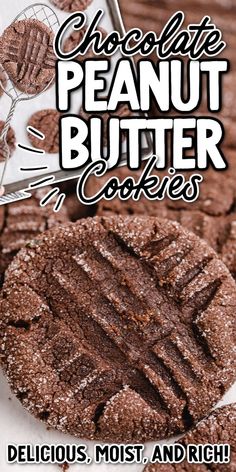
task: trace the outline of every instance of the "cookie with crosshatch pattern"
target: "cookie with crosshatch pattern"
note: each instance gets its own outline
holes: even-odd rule
[[[55,73],[56,58],[53,49],[53,41],[54,35],[50,28],[42,22],[35,19],[27,19],[15,22],[5,29],[0,39],[0,61],[9,78],[19,90],[29,95],[39,93],[45,89],[53,80]]]
[[[0,338],[2,362],[11,386],[20,401],[34,416],[44,421],[51,427],[84,438],[117,442],[156,440],[185,430],[209,411],[233,380],[235,370],[234,329],[236,302],[236,286],[228,271],[212,249],[203,241],[174,222],[148,217],[95,218],[81,220],[46,232],[28,247],[20,251],[8,269],[2,293],[0,323]]]

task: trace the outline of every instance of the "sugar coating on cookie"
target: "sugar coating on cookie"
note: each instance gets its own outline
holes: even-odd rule
[[[40,207],[40,200],[47,194],[51,187],[47,187],[42,189],[39,189],[33,193],[31,198],[0,207],[1,212],[0,219],[0,277],[3,279],[5,271],[18,251],[32,240],[36,239],[38,235],[48,229],[60,224],[67,223],[69,220],[69,216],[65,207],[62,208],[60,212],[56,213],[53,210],[53,203],[48,203],[45,207]]]
[[[9,78],[19,90],[27,94],[32,95],[41,92],[53,81],[55,74],[55,70],[56,58],[53,49],[53,41],[54,35],[50,28],[40,21],[33,19],[25,19],[11,24],[4,32],[0,39],[0,62],[7,73]]]
[[[143,441],[161,438],[184,431],[207,413],[233,381],[235,369],[234,328],[236,301],[236,286],[226,267],[206,243],[174,222],[149,217],[115,217],[111,218],[89,218],[48,231],[20,251],[6,272],[1,303],[0,340],[2,361],[12,389],[25,407],[35,416],[54,428],[84,438],[109,441]]]
[[[236,403],[234,403],[215,410],[209,414],[206,418],[201,421],[180,440],[179,442],[185,446],[195,444],[208,444],[212,445],[217,444],[226,444],[230,445],[230,462],[222,464],[218,463],[204,464],[197,464],[189,463],[185,460],[178,464],[150,464],[145,468],[145,472],[206,472],[210,470],[221,472],[234,472],[236,468]]]
[[[176,221],[200,237],[206,240],[215,251],[219,254],[223,261],[227,266],[234,278],[236,278],[236,220],[235,201],[236,197],[235,182],[235,175],[236,169],[235,162],[235,151],[225,148],[225,155],[229,165],[228,169],[223,172],[217,172],[213,169],[202,171],[203,179],[200,188],[200,194],[197,201],[189,203],[182,200],[172,200],[168,198],[161,200],[149,200],[143,196],[135,202],[132,198],[125,200],[115,198],[111,200],[101,199],[97,205],[96,214],[100,216],[119,215],[147,215],[165,218]],[[129,176],[132,176],[137,183],[141,176],[142,170],[132,171],[124,166],[106,173],[104,176],[98,178],[92,175],[88,180],[85,194],[90,197],[95,195],[106,183],[111,178],[115,176],[122,182]],[[159,176],[160,180],[169,175],[167,171],[157,170],[153,170],[150,174]],[[188,173],[184,173],[188,178]]]

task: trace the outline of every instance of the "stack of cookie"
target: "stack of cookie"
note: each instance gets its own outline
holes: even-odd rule
[[[0,256],[0,271],[1,283],[3,283],[5,271],[19,250],[26,245],[30,243],[31,240],[35,240],[39,234],[57,225],[69,222],[69,216],[66,207],[62,208],[59,213],[54,212],[52,203],[46,204],[48,205],[40,208],[40,202],[45,195],[49,192],[50,188],[46,188],[35,191],[30,199],[25,200],[0,207],[0,247],[1,251]]]

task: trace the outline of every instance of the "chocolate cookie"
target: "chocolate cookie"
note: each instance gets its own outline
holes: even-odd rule
[[[90,206],[82,204],[78,198],[76,193],[78,178],[77,179],[73,179],[62,182],[58,184],[62,192],[66,194],[65,205],[66,206],[70,221],[74,222],[80,219],[90,216],[94,216],[95,212],[95,206]]]
[[[65,205],[66,206],[70,221],[75,222],[80,219],[89,216],[90,212],[89,213],[89,208],[82,204],[78,199],[76,194],[71,194],[66,196]]]
[[[0,65],[0,95],[1,97],[4,91],[3,89],[5,88],[7,81],[6,75],[4,71],[1,67]]]
[[[52,82],[55,75],[55,68],[56,58],[53,49],[53,32],[43,23],[34,19],[25,19],[27,20],[18,21],[10,25],[4,32],[0,39],[0,62],[11,80],[19,90],[28,94],[36,94],[42,91]]]
[[[196,464],[188,463],[186,460],[178,464],[150,464],[145,468],[145,472],[205,472],[209,471],[224,472],[235,472],[236,468],[236,404],[230,404],[232,405],[225,406],[210,413],[208,417],[199,422],[197,426],[184,436],[184,438],[179,442],[185,446],[195,444],[229,444],[231,448],[230,464],[215,464],[211,463],[205,464]]]
[[[12,389],[22,403],[32,414],[52,427],[77,436],[91,439],[120,442],[144,441],[168,436],[185,430],[207,413],[232,382],[235,374],[234,327],[236,303],[236,286],[228,271],[212,249],[203,241],[176,223],[155,218],[114,217],[110,218],[89,218],[49,231],[21,251],[7,270],[1,299],[0,333],[2,361]]]
[[[176,13],[176,1],[162,0],[157,3],[156,0],[131,0],[128,2],[125,0],[120,0],[120,5],[125,24],[127,30],[138,26],[143,32],[152,31],[160,33],[171,16]],[[226,44],[230,44],[229,38],[234,35],[236,30],[235,21],[234,21],[236,12],[235,3],[231,0],[230,2],[234,3],[234,8],[227,8],[226,2],[230,5],[229,1],[223,2],[220,0],[212,0],[208,3],[204,2],[204,0],[190,0],[187,4],[185,0],[180,0],[178,3],[178,9],[184,12],[185,16],[184,27],[191,23],[199,23],[205,15],[209,15],[216,26],[222,30]],[[224,56],[227,50],[228,54],[228,49],[223,51]],[[235,52],[233,52],[235,58]]]
[[[234,105],[235,89],[235,83],[234,76],[236,68],[236,9],[234,0],[225,1],[217,0],[210,0],[210,2],[204,2],[204,0],[192,0],[188,1],[180,0],[177,8],[185,13],[185,21],[183,26],[190,24],[196,24],[200,22],[204,15],[208,15],[216,25],[222,32],[226,47],[222,52],[220,57],[230,60],[230,72],[225,77],[223,81],[224,90],[223,93],[223,107],[218,117],[223,123],[226,132],[225,141],[225,145],[235,148],[236,144],[234,129],[235,129],[235,109]],[[159,35],[166,23],[176,11],[176,0],[161,0],[159,3],[155,0],[131,0],[128,2],[125,0],[120,0],[120,5],[123,18],[127,29],[138,27],[145,33],[151,30],[156,31]],[[202,93],[203,92],[202,114],[205,115],[207,110],[206,93],[206,83],[203,83]],[[151,110],[152,116],[159,116],[159,111],[154,102]],[[156,63],[157,57],[154,53],[151,58]],[[171,110],[172,116],[176,116],[176,110]]]
[[[102,118],[103,122],[103,145],[107,147],[107,138],[108,120],[111,118],[116,118],[114,117],[123,118],[129,117],[133,114],[132,113],[126,104],[120,104],[118,107],[117,111],[113,112],[106,112],[96,113],[96,117],[98,117]],[[78,115],[86,121],[87,121],[95,115],[86,112],[85,111],[81,106],[81,108]],[[125,134],[123,132],[122,136],[123,140],[125,138]],[[101,97],[100,100],[105,100],[105,97]]]
[[[162,202],[156,201],[150,201],[143,197],[136,202],[131,199],[124,201],[117,198],[110,201],[101,201],[98,206],[98,214],[104,215],[108,212],[115,212],[119,214],[123,214],[138,213],[143,214],[143,208],[152,216],[156,216],[156,213],[160,207],[166,207],[174,211],[183,210],[195,211],[197,210],[212,216],[226,215],[234,211],[234,205],[236,193],[234,182],[236,169],[236,156],[235,151],[228,149],[224,149],[225,157],[228,163],[228,169],[223,171],[217,171],[212,168],[202,172],[203,178],[200,188],[200,194],[198,199],[194,202],[189,203],[182,200],[174,200],[166,199]],[[112,176],[116,176],[122,181],[128,176],[132,175],[136,180],[140,178],[142,170],[134,171],[130,170],[125,166],[115,169],[98,178],[93,176],[88,180],[87,195],[94,195]],[[168,174],[166,170],[157,170],[153,169],[152,174],[158,175],[161,179]],[[182,172],[188,179],[191,173],[186,172]],[[144,160],[143,166],[147,165]],[[201,173],[199,170],[197,173]]]
[[[87,30],[87,26],[81,29],[82,30],[75,31],[66,39],[63,48],[64,52],[68,53],[73,51],[81,42],[82,41]],[[99,59],[103,58],[103,55],[107,60],[107,57],[102,54],[98,55],[95,55],[92,48],[91,48],[83,55],[79,55],[75,58],[79,61],[82,62],[85,60],[93,58],[93,59],[97,57]],[[104,29],[100,28],[96,28],[96,30],[101,32],[102,38],[103,41],[106,37],[107,33]]]
[[[59,122],[60,114],[57,110],[51,109],[47,109],[36,112],[32,115],[27,125],[33,127],[39,131],[44,134],[45,138],[46,139],[42,140],[30,134],[28,136],[31,143],[35,148],[43,149],[47,153],[59,153]]]
[[[103,199],[97,205],[96,214],[102,216],[115,215],[145,215],[162,217],[177,221],[200,237],[205,239],[221,257],[229,269],[232,275],[236,278],[236,209],[235,205],[236,197],[235,180],[236,164],[234,151],[226,149],[224,153],[229,164],[228,170],[221,172],[217,172],[211,168],[203,173],[204,180],[201,185],[199,198],[194,203],[188,203],[181,200],[177,201],[173,201],[167,198],[162,201],[151,201],[143,197],[137,201],[130,199],[123,201],[117,198],[110,201]],[[131,171],[126,167],[121,167],[110,172],[99,178],[92,175],[88,181],[86,192],[87,196],[92,196],[96,194],[112,176],[117,176],[122,183],[126,177],[132,175],[137,183],[140,178],[142,171]],[[159,177],[163,178],[166,172],[162,171],[154,171]]]
[[[59,224],[68,222],[69,218],[65,206],[57,214],[53,210],[53,205],[49,204],[44,207],[40,207],[39,202],[48,191],[49,187],[35,191],[31,198],[0,207],[1,211],[0,222],[0,278],[2,279],[5,271],[8,266],[17,252],[31,240],[36,238],[42,232]]]
[[[86,9],[90,5],[93,0],[50,0],[51,2],[52,3],[60,9],[65,11],[67,12],[71,12],[82,11]]]
[[[16,144],[16,139],[14,130],[13,130],[11,126],[8,131],[6,139],[8,147],[9,147],[10,155],[11,156],[15,150]],[[5,147],[3,141],[0,141],[0,162],[5,160]],[[0,137],[3,130],[5,124],[6,123],[0,120]]]

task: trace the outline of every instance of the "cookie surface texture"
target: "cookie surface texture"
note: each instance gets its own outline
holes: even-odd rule
[[[6,29],[0,39],[0,62],[7,73],[10,79],[19,90],[29,95],[33,95],[43,91],[54,79],[55,73],[56,58],[53,49],[53,41],[54,35],[50,28],[40,21],[33,19],[26,19],[14,23]]]
[[[212,249],[203,241],[174,222],[152,218],[115,217],[111,218],[89,218],[48,231],[18,254],[6,272],[1,304],[0,340],[2,362],[11,387],[24,406],[35,416],[54,428],[84,438],[117,442],[155,440],[185,430],[207,413],[233,381],[235,371],[234,328],[236,301],[236,286],[228,271]]]
[[[201,238],[205,239],[210,246],[217,252],[230,271],[232,276],[236,279],[236,212],[235,201],[236,197],[235,182],[235,175],[236,171],[235,160],[235,151],[227,149],[225,149],[225,155],[229,165],[228,169],[223,172],[216,172],[213,168],[201,173],[204,179],[201,185],[199,198],[194,202],[189,203],[182,200],[171,201],[168,197],[161,201],[155,200],[149,200],[142,196],[137,202],[131,198],[123,201],[119,198],[115,198],[109,201],[105,199],[100,200],[96,207],[95,213],[100,216],[119,215],[146,215],[165,218],[176,221]],[[90,197],[95,195],[108,181],[112,177],[117,176],[121,183],[129,176],[132,176],[137,183],[140,179],[142,171],[131,171],[125,166],[108,172],[103,176],[98,178],[92,175],[87,182],[86,195]],[[150,175],[157,175],[162,179],[167,174],[165,171],[153,170]],[[187,172],[185,177],[189,178]]]
[[[51,187],[47,187],[34,192],[31,198],[17,202],[2,206],[1,205],[0,228],[0,277],[2,278],[6,269],[18,251],[41,233],[48,229],[60,224],[67,223],[69,220],[69,216],[65,207],[62,208],[60,212],[56,213],[53,210],[53,204],[49,204],[43,207],[40,207],[40,201],[47,193]]]
[[[235,472],[236,468],[236,404],[231,404],[218,409],[209,414],[207,418],[199,422],[197,426],[184,436],[180,443],[186,446],[193,444],[230,444],[230,462],[222,464],[211,463],[207,464],[193,464],[186,461],[179,464],[150,464],[145,468],[145,472],[205,472],[209,471],[224,472]]]

